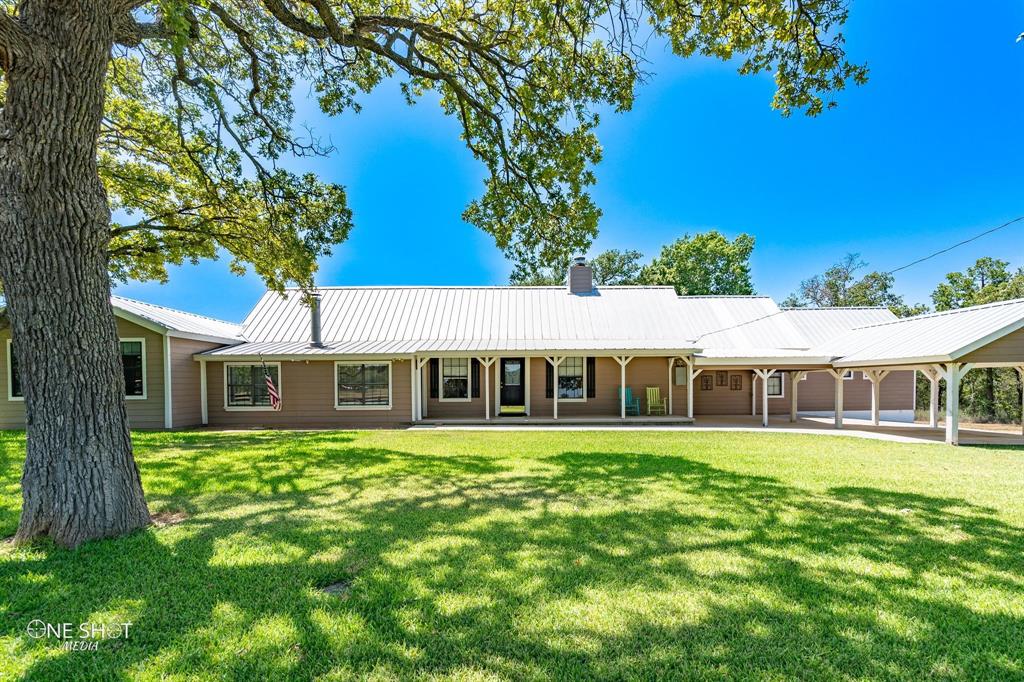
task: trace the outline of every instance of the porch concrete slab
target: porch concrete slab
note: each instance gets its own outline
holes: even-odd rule
[[[801,417],[795,422],[790,422],[788,416],[769,417],[769,427],[761,426],[761,416],[713,415],[698,416],[692,424],[679,417],[643,418],[629,417],[625,420],[604,418],[562,420],[531,418],[527,425],[522,417],[517,424],[514,419],[472,420],[427,420],[413,428],[456,430],[475,430],[479,429],[512,431],[523,430],[633,430],[710,432],[731,431],[800,433],[864,438],[893,442],[916,443],[945,443],[944,427],[933,429],[926,424],[903,422],[882,422],[877,428],[870,420],[844,419],[844,429],[836,430],[830,417]],[[989,428],[960,428],[960,445],[975,445],[1024,446],[1024,436],[1011,425],[1000,430]]]

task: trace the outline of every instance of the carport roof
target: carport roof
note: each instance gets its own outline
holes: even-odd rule
[[[906,365],[956,361],[966,355],[1024,327],[1024,298],[923,315],[858,328],[843,336],[820,345],[816,350],[823,353],[832,353],[835,367],[850,367],[892,365]]]

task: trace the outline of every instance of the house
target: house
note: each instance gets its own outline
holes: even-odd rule
[[[1024,299],[899,320],[884,308],[786,309],[764,296],[677,296],[671,286],[594,286],[591,268],[580,258],[571,266],[566,287],[324,287],[311,297],[298,290],[266,293],[240,325],[116,297],[112,299],[121,335],[130,420],[135,428],[217,427],[338,427],[404,426],[415,422],[570,421],[585,423],[628,420],[689,422],[707,415],[752,415],[766,425],[768,414],[831,416],[839,429],[849,417],[911,421],[914,415],[916,372],[921,371],[931,380],[932,425],[937,427],[938,381],[954,386],[974,366],[1015,366],[1024,373]],[[0,376],[8,399],[0,404],[0,428],[19,428],[25,420],[7,330],[0,330],[0,343],[9,346],[0,361]],[[950,400],[946,440],[957,442],[958,402]],[[264,373],[269,373],[282,397],[280,409],[271,408]],[[650,387],[663,402],[663,411],[647,397]]]

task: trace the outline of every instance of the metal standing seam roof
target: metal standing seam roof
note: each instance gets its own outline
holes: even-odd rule
[[[950,361],[955,360],[1003,335],[1024,327],[1024,299],[1007,301],[917,316],[859,328],[841,337],[822,344],[821,349],[836,356],[835,365],[845,367],[869,365]]]
[[[816,347],[829,341],[843,336],[855,329],[866,326],[891,322],[899,320],[887,307],[846,307],[804,308],[782,308],[783,314],[807,341],[809,347]]]
[[[249,343],[213,352],[208,355],[279,354],[403,354],[416,352],[606,350],[692,350],[694,346],[684,312],[672,287],[602,287],[590,294],[571,294],[563,287],[425,287],[332,287],[319,289],[323,349],[310,348],[309,312],[298,289],[288,289],[283,295],[267,291],[242,324],[242,334]]]
[[[679,296],[679,305],[684,311],[688,325],[695,330],[697,343],[705,354],[734,357],[745,355],[753,356],[755,349],[806,349],[810,345],[788,318],[781,311],[771,298],[764,296]]]
[[[111,304],[116,309],[143,319],[169,331],[193,335],[211,337],[228,341],[241,341],[241,327],[237,324],[118,296],[111,295]]]

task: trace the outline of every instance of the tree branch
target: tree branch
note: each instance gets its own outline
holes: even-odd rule
[[[0,70],[9,70],[18,57],[25,56],[30,50],[30,39],[28,35],[23,29],[17,18],[0,10]]]

